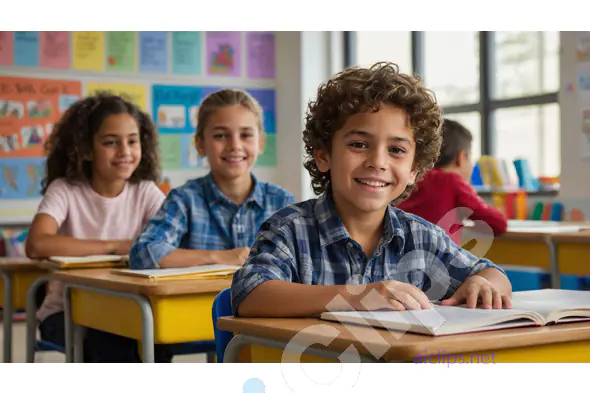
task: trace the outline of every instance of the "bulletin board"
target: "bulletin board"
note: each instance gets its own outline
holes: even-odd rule
[[[152,116],[158,128],[163,171],[163,182],[172,187],[180,186],[188,180],[205,174],[208,170],[206,159],[198,156],[193,145],[196,122],[196,112],[203,98],[221,88],[241,88],[253,95],[261,103],[267,137],[264,151],[255,164],[254,171],[261,180],[274,182],[276,174],[276,143],[275,36],[273,32],[0,32],[0,225],[21,225],[30,223],[40,201],[40,182],[44,175],[45,163],[43,145],[58,118],[75,100],[100,90],[107,90],[126,95]]]

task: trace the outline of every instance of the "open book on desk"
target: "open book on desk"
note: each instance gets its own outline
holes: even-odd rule
[[[155,280],[168,279],[217,279],[232,278],[234,273],[240,268],[240,266],[234,265],[226,265],[216,264],[214,265],[207,265],[191,267],[181,268],[144,269],[140,270],[124,269],[113,269],[113,273],[146,278]]]
[[[70,256],[52,256],[43,260],[44,263],[55,266],[60,269],[79,268],[112,268],[117,267],[121,268],[127,266],[129,259],[129,255],[93,255],[91,256],[78,256],[74,257]]]
[[[553,289],[513,292],[512,309],[495,310],[491,309],[470,309],[464,306],[446,306],[434,305],[432,310],[400,311],[364,311],[326,312],[321,314],[321,319],[346,323],[359,324],[398,331],[415,333],[433,336],[441,336],[528,326],[542,326],[550,324],[580,321],[590,321],[590,291],[579,291]]]

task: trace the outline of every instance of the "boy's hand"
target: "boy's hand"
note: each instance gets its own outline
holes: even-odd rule
[[[454,306],[462,304],[465,300],[468,308],[475,308],[481,298],[481,307],[485,309],[495,308],[493,309],[512,308],[510,297],[501,293],[485,278],[477,275],[473,275],[464,282],[450,298],[443,300],[440,304],[444,306]]]
[[[227,250],[219,251],[220,258],[216,258],[216,264],[226,264],[237,265],[242,266],[248,258],[250,251],[250,249],[246,247],[238,248]]]
[[[355,305],[355,309],[360,310],[374,311],[375,310],[386,309],[399,311],[428,309],[432,308],[430,301],[426,295],[419,289],[411,284],[393,280],[374,283],[368,285],[368,290],[363,293],[358,300],[359,305]]]

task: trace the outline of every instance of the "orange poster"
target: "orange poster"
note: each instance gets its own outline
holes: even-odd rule
[[[53,126],[67,108],[81,97],[81,82],[77,81],[8,77],[0,77],[0,158],[33,157],[43,157],[43,144],[52,130]]]

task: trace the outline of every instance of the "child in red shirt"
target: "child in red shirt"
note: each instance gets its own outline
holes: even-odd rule
[[[471,158],[472,135],[466,128],[456,121],[445,119],[442,128],[443,142],[438,160],[434,168],[425,175],[422,181],[406,200],[398,205],[400,209],[418,216],[441,227],[461,247],[461,229],[463,220],[482,221],[476,224],[475,230],[491,232],[481,228],[487,224],[495,234],[500,234],[505,232],[507,228],[507,219],[500,211],[489,205],[480,197],[469,183],[473,169]]]

